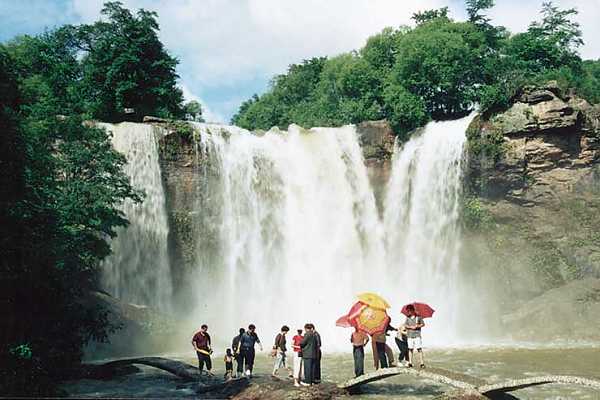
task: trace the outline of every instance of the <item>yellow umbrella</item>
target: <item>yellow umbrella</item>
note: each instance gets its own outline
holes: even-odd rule
[[[391,307],[384,298],[374,293],[366,292],[360,294],[357,296],[359,301],[373,308],[384,310]]]
[[[357,328],[371,335],[379,333],[384,333],[389,323],[390,319],[385,310],[368,307],[364,308],[356,319],[356,324]]]

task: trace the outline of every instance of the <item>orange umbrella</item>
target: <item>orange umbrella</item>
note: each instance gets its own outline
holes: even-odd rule
[[[358,329],[370,335],[385,332],[386,329],[390,321],[390,317],[387,315],[386,311],[381,309],[370,307],[365,307],[356,318],[354,321]]]

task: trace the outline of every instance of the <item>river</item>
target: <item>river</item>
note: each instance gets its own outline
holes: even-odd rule
[[[523,378],[541,375],[575,375],[600,380],[600,344],[591,344],[586,346],[561,348],[527,347],[482,347],[426,350],[426,360],[428,365],[466,374],[486,380],[493,383],[513,378]],[[128,376],[107,381],[85,380],[67,382],[63,387],[70,395],[81,397],[119,397],[146,398],[151,397],[176,398],[196,398],[193,384],[185,383],[167,373],[148,367],[142,367],[142,371]],[[407,376],[399,376],[366,385],[361,393],[351,398],[368,400],[398,398],[403,399],[431,399],[451,388],[436,383]],[[582,399],[595,400],[600,399],[600,394],[590,389],[567,385],[548,385],[519,390],[512,393],[516,398],[536,400]],[[351,354],[324,354],[323,365],[323,379],[329,381],[342,382],[352,377],[353,365]],[[272,363],[266,351],[257,355],[255,374],[269,375]],[[195,365],[196,360],[191,354],[169,356]],[[218,374],[225,372],[220,356],[216,354],[214,372]],[[367,372],[372,370],[371,355],[367,354],[365,363]]]

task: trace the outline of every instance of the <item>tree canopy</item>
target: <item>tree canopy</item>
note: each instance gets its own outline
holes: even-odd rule
[[[493,26],[485,11],[494,6],[494,0],[466,0],[467,21],[461,22],[450,19],[448,8],[422,11],[413,15],[414,27],[387,28],[368,39],[364,48],[331,58],[318,58],[291,65],[286,74],[275,77],[269,90],[262,95],[255,95],[241,105],[231,122],[249,129],[268,129],[273,126],[284,128],[291,123],[307,126],[332,126],[357,122],[367,119],[388,119],[398,135],[405,139],[410,131],[432,119],[443,119],[460,117],[478,106],[484,112],[492,112],[505,108],[520,85],[554,79],[564,86],[569,86],[591,101],[598,101],[598,61],[582,61],[577,50],[583,44],[580,27],[573,19],[577,12],[574,8],[562,10],[550,2],[543,4],[540,21],[532,21],[527,31],[511,35],[503,26]]]
[[[56,385],[68,370],[80,362],[84,345],[93,339],[103,341],[113,329],[106,311],[85,302],[90,292],[99,289],[99,264],[110,252],[108,240],[116,235],[116,228],[128,223],[119,207],[124,200],[142,201],[143,194],[133,189],[123,169],[125,157],[113,150],[109,133],[84,120],[92,118],[113,121],[127,119],[139,120],[145,113],[177,118],[186,112],[196,119],[201,119],[201,106],[191,103],[184,109],[180,90],[176,86],[175,59],[169,56],[158,39],[156,14],[143,10],[133,14],[118,2],[106,3],[103,12],[107,19],[90,25],[64,26],[37,36],[22,36],[0,46],[0,214],[0,316],[0,391],[3,395],[36,396],[57,394]]]

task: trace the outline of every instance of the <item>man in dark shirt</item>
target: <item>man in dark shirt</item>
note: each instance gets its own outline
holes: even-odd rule
[[[193,336],[192,340],[192,344],[197,354],[199,365],[200,375],[203,370],[206,363],[207,373],[212,376],[212,364],[210,356],[212,352],[211,345],[211,340],[210,336],[207,331],[209,327],[205,324],[203,324],[200,330]]]
[[[242,337],[245,332],[245,328],[239,328],[239,334],[234,337],[232,341],[232,349],[237,365],[236,374],[236,378],[243,375],[244,369],[244,360],[241,354],[241,341]]]
[[[272,375],[276,376],[279,369],[283,368],[287,369],[289,375],[291,376],[291,369],[287,366],[286,359],[287,346],[286,336],[289,331],[289,327],[285,325],[281,328],[280,333],[276,335],[274,344],[273,349],[275,360]]]
[[[302,386],[312,386],[315,382],[315,364],[317,361],[320,344],[317,335],[315,334],[313,325],[309,323],[304,326],[305,330],[305,334],[300,344],[302,351],[302,359],[304,366],[304,382],[300,382]]]
[[[241,355],[243,359],[246,366],[246,376],[251,378],[252,374],[255,356],[255,343],[259,345],[261,352],[263,349],[260,340],[257,335],[255,325],[250,324],[247,331],[242,335],[240,347],[241,347]]]
[[[313,323],[311,324],[314,333],[317,339],[317,347],[318,345],[317,353],[317,357],[315,361],[314,370],[314,383],[318,385],[321,381],[321,363],[322,353],[321,348],[322,344],[321,337]]]

